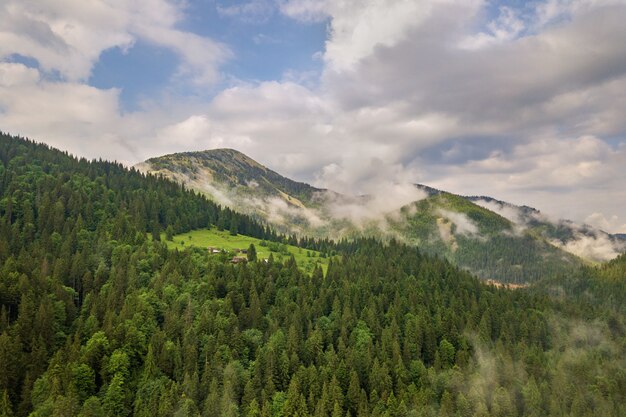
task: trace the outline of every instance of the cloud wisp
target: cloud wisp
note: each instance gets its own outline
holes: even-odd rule
[[[516,206],[501,202],[482,199],[476,199],[475,203],[504,217],[512,222],[514,227],[514,232],[520,235],[534,227],[536,231],[541,232],[549,243],[568,252],[590,261],[597,262],[604,262],[615,258],[626,250],[626,244],[622,241],[613,238],[602,230],[560,219],[552,218],[538,211],[528,208],[524,209]],[[547,225],[555,229],[560,230],[559,234],[566,237],[556,238],[554,234],[547,233],[543,228]]]

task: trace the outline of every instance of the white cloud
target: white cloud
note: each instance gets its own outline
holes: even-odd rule
[[[459,47],[467,49],[477,49],[513,40],[525,29],[525,24],[517,15],[515,11],[509,7],[501,7],[499,17],[487,24],[488,33],[482,32],[468,37],[460,42]]]
[[[527,227],[528,221],[534,218],[544,220],[538,213],[525,213],[518,207],[513,205],[505,204],[491,200],[480,199],[472,201],[476,204],[498,214],[508,220],[513,224],[513,233],[520,235]]]
[[[585,218],[585,223],[605,231],[615,231],[615,233],[626,233],[626,226],[625,219],[615,215],[610,216],[606,216],[602,213],[594,212]]]
[[[448,210],[438,209],[438,214],[451,221],[456,227],[455,234],[472,235],[477,235],[479,232],[478,226],[465,214]]]
[[[29,68],[21,64],[11,63],[0,63],[0,86],[5,88],[8,87],[14,88],[22,86],[35,84],[39,79],[39,72],[35,69]]]
[[[181,150],[180,146],[188,146],[192,141],[183,142],[181,133],[194,131],[193,137],[198,137],[197,128],[203,125],[193,118],[189,121],[176,122],[181,116],[180,111],[156,107],[149,110],[132,113],[123,113],[119,108],[119,89],[99,89],[77,82],[61,82],[42,79],[36,69],[28,68],[24,64],[0,62],[0,125],[3,131],[30,137],[35,140],[41,140],[51,145],[78,155],[93,158],[103,157],[130,164],[151,156],[151,152],[166,153]]]
[[[419,181],[458,193],[490,195],[581,221],[598,211],[607,219],[623,216],[626,155],[626,43],[626,5],[625,1],[559,0],[527,4],[524,9],[503,8],[493,21],[486,20],[485,1],[284,0],[278,3],[281,13],[302,21],[329,22],[320,82],[311,82],[312,74],[286,71],[282,80],[249,85],[238,83],[220,92],[209,102],[184,102],[168,97],[132,113],[122,113],[119,104],[120,91],[95,89],[84,84],[101,53],[110,48],[128,49],[138,40],[170,49],[181,58],[177,78],[207,85],[220,79],[220,64],[234,55],[226,45],[179,29],[186,16],[182,3],[154,0],[140,4],[131,1],[7,0],[0,5],[0,60],[16,54],[36,59],[42,72],[13,62],[0,64],[0,121],[4,129],[40,139],[80,154],[134,161],[169,152],[233,146],[282,173],[340,191],[386,195],[385,199],[403,201],[407,184]],[[254,0],[238,9],[222,9],[222,14],[252,15],[266,2]],[[608,221],[609,231],[623,230],[624,220]],[[58,73],[62,81],[52,82],[50,73]]]
[[[37,70],[30,69],[21,64],[0,63],[0,123],[4,130],[30,136],[34,139],[44,140],[51,145],[85,156],[94,157],[105,154],[122,160],[132,158],[133,152],[116,132],[111,131],[111,127],[122,124],[118,106],[118,89],[101,90],[78,83],[59,83],[40,80]],[[85,146],[85,138],[89,138],[89,147]]]
[[[281,12],[290,17],[305,22],[320,22],[330,17],[328,9],[330,4],[330,2],[326,0],[279,0],[278,4]]]
[[[89,4],[64,0],[56,1],[45,0],[39,1],[27,0],[23,1],[7,0],[0,5],[0,59],[15,53],[36,59],[41,67],[47,71],[57,71],[68,80],[75,81],[87,78],[93,65],[103,50],[117,46],[125,48],[131,46],[134,38],[123,28],[128,24],[128,16],[121,10],[102,1],[94,1]]]
[[[103,51],[115,47],[125,50],[131,47],[138,38],[169,49],[178,54],[181,60],[179,74],[201,84],[212,84],[218,80],[218,66],[231,56],[229,49],[218,42],[176,29],[176,25],[184,16],[180,5],[163,0],[149,0],[139,3],[125,0],[80,2],[71,0],[5,0],[0,7],[0,59],[16,54],[35,59],[45,72],[57,72],[65,79],[72,82],[83,81],[89,78],[92,69]]]
[[[213,85],[220,79],[219,66],[233,55],[231,51],[222,44],[194,34],[170,28],[161,28],[143,24],[136,28],[138,36],[147,41],[170,49],[176,53],[181,59],[176,76],[183,80],[190,80],[199,85]]]
[[[621,254],[626,249],[626,245],[614,242],[606,235],[601,234],[591,235],[587,235],[580,233],[576,233],[575,238],[564,243],[558,240],[550,241],[554,245],[583,258],[589,260],[596,262],[604,262],[613,259]]]
[[[288,0],[281,3],[281,11],[291,17],[306,21],[318,21],[330,17],[329,30],[329,38],[326,44],[325,60],[330,71],[351,71],[357,63],[374,52],[377,47],[392,46],[401,40],[405,39],[412,29],[419,26],[430,17],[434,8],[457,8],[470,15],[476,12],[481,1],[477,0],[436,0],[419,2],[412,0],[398,0],[394,1],[376,0],[369,1],[353,0],[336,1],[330,0]]]
[[[591,185],[599,185],[614,179],[616,175],[620,175],[619,168],[626,160],[626,152],[622,150],[614,150],[605,142],[595,137],[589,136],[585,136],[575,139],[541,138],[515,146],[512,151],[508,153],[496,152],[484,159],[468,162],[465,167],[474,172],[489,174],[506,173],[507,186],[522,189],[568,187]]]

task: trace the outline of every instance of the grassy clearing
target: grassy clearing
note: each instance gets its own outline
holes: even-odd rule
[[[220,231],[215,228],[196,230],[173,236],[173,241],[166,241],[164,233],[160,239],[165,242],[170,249],[178,248],[180,250],[190,246],[194,247],[205,248],[213,247],[224,251],[233,253],[238,249],[248,249],[250,244],[254,244],[257,252],[257,258],[260,260],[268,258],[271,252],[275,260],[286,260],[289,256],[293,255],[299,267],[309,273],[313,271],[315,264],[320,264],[325,274],[328,266],[328,258],[322,258],[319,252],[305,249],[294,246],[269,242],[264,247],[261,240],[240,234],[233,236],[227,231]],[[239,256],[246,256],[242,254]]]

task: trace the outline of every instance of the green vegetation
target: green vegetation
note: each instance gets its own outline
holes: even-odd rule
[[[527,206],[519,208],[527,215],[528,227],[523,233],[507,219],[475,203],[471,200],[491,200],[487,197],[464,197],[422,186],[423,190],[429,193],[429,197],[401,209],[402,216],[393,213],[385,220],[392,226],[388,229],[375,219],[365,224],[357,224],[346,218],[335,218],[327,205],[340,204],[358,205],[360,201],[332,193],[320,194],[320,190],[305,184],[293,181],[270,170],[243,154],[231,149],[219,149],[201,152],[187,152],[163,156],[147,161],[153,171],[185,183],[210,196],[217,186],[228,195],[233,205],[267,223],[278,199],[289,205],[289,210],[282,211],[280,216],[273,216],[271,226],[282,233],[296,233],[317,237],[343,237],[353,239],[366,236],[386,240],[394,237],[413,245],[432,255],[443,256],[451,262],[472,272],[483,278],[518,284],[535,282],[549,275],[574,273],[583,263],[581,259],[551,244],[549,240],[560,239],[563,243],[575,237],[572,228],[565,224],[554,224],[531,215],[536,212]],[[297,209],[303,204],[321,220],[313,226],[306,212]],[[457,222],[476,227],[475,233],[470,233]],[[456,216],[450,220],[447,215]]]
[[[94,416],[321,417],[626,416],[626,326],[623,304],[605,303],[601,296],[626,281],[626,264],[623,257],[602,269],[580,269],[591,296],[578,297],[562,276],[545,286],[511,291],[487,285],[448,262],[394,241],[384,244],[372,239],[333,242],[281,236],[246,217],[222,208],[172,182],[128,170],[115,163],[83,160],[23,139],[0,134],[0,416]],[[222,230],[224,240],[234,230],[278,246],[289,243],[339,257],[329,260],[326,275],[319,266],[307,274],[292,258],[232,265],[229,260],[187,243],[184,251],[167,249],[181,235],[210,225]],[[161,241],[161,232],[175,239],[171,244]],[[556,297],[548,296],[556,286],[562,286]]]
[[[404,217],[399,220],[392,218],[390,220],[396,232],[407,239],[409,243],[415,243],[425,252],[435,255],[442,255],[455,264],[461,266],[486,279],[493,279],[503,282],[523,284],[539,281],[545,277],[560,274],[571,274],[583,265],[580,259],[551,245],[536,230],[516,231],[510,221],[495,213],[477,205],[465,198],[444,192],[440,192],[403,208]],[[459,228],[456,223],[466,223],[465,230]],[[446,216],[458,217],[447,220]]]
[[[230,256],[237,255],[240,250],[247,250],[251,244],[255,245],[256,253],[258,260],[262,261],[269,258],[271,254],[275,260],[282,262],[293,256],[298,266],[308,273],[312,273],[316,265],[320,265],[324,273],[327,269],[329,259],[326,255],[314,250],[306,249],[283,243],[275,242],[271,242],[239,234],[235,236],[228,232],[219,230],[214,227],[209,229],[196,230],[173,236],[171,241],[165,240],[165,235],[161,238],[166,241],[169,249],[183,249],[187,247],[195,247],[204,249],[213,248],[226,251]]]
[[[150,166],[150,170],[165,175],[182,174],[193,180],[198,176],[209,177],[218,185],[233,189],[237,195],[266,197],[270,196],[279,197],[297,204],[298,200],[311,204],[313,194],[321,190],[304,183],[293,181],[267,168],[243,154],[233,149],[216,149],[206,151],[177,153],[150,159],[146,161]]]

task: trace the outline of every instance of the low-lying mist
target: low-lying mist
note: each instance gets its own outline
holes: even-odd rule
[[[552,236],[539,226],[539,230],[550,244],[582,258],[595,262],[604,262],[615,258],[626,250],[626,243],[613,238],[605,232],[586,226],[582,226],[566,220],[558,219],[553,219],[538,211],[530,209],[525,210],[519,207],[491,200],[480,199],[473,202],[500,215],[513,223],[515,233],[521,235],[531,228],[537,228],[537,224],[548,225],[555,229],[560,230],[561,237]]]

